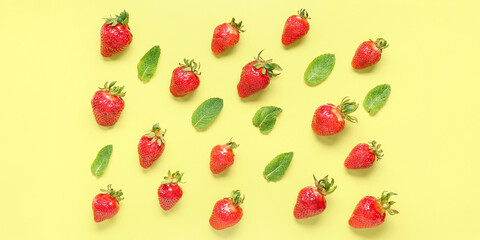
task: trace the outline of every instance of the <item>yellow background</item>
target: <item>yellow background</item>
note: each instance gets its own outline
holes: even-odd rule
[[[450,239],[474,239],[479,225],[478,126],[478,62],[480,39],[477,1],[406,0],[402,1],[249,1],[95,1],[27,1],[1,0],[0,5],[0,77],[2,84],[0,99],[0,182],[1,186],[0,239],[196,239]],[[369,89],[384,83],[392,84],[392,93],[385,106],[372,118],[361,106],[354,115],[359,119],[358,125],[349,123],[341,134],[330,137],[318,137],[313,134],[310,124],[314,110],[323,103],[339,103],[345,95],[361,103]],[[378,196],[384,190],[394,191],[400,194],[392,199],[400,214],[388,217],[383,225],[374,229],[354,230],[346,223],[359,199],[367,195]],[[245,101],[239,98],[236,91],[241,69],[262,49],[264,58],[272,58],[285,69],[263,92]],[[322,177],[327,174],[335,178],[339,189],[327,198],[327,209],[320,215],[304,221],[295,221],[292,212],[300,188],[313,184],[312,174]],[[126,106],[117,124],[110,129],[97,126],[89,103],[97,87],[114,80],[126,87]],[[132,44],[120,55],[107,59],[101,58],[99,31],[105,17],[116,14],[125,9],[130,13],[130,26],[134,36]],[[233,228],[217,232],[209,226],[208,220],[215,201],[227,196],[235,189],[240,189],[246,196],[243,219]],[[174,99],[168,90],[172,71],[183,58],[194,58],[202,64],[201,86],[187,98]],[[143,170],[138,163],[137,144],[142,134],[156,122],[167,129],[165,153],[149,170]],[[125,198],[116,218],[97,224],[93,221],[91,203],[94,196],[109,183],[124,190]],[[353,145],[373,139],[382,143],[385,157],[368,170],[348,172],[342,164]],[[243,21],[246,30],[237,46],[218,58],[209,49],[214,26],[230,21],[231,16]],[[390,43],[377,67],[356,73],[349,64],[354,52],[361,41],[383,37]],[[156,191],[167,170],[184,171],[183,198],[171,211],[165,212],[159,207]],[[309,33],[300,43],[284,48],[280,41],[285,19],[305,7],[311,16]],[[236,151],[235,164],[224,174],[213,176],[209,169],[209,152],[214,145],[226,142],[231,137],[241,145]],[[224,108],[213,124],[205,132],[196,132],[190,123],[191,114],[200,103],[211,97],[224,98]],[[330,77],[318,86],[310,87],[303,82],[303,73],[311,60],[323,53],[335,53],[336,65]],[[162,48],[157,73],[146,85],[137,79],[136,65],[141,57],[156,43]],[[255,111],[265,105],[274,105],[284,109],[270,135],[263,135],[250,123]],[[265,166],[277,154],[294,151],[294,158],[284,177],[277,183],[267,183],[261,174]],[[91,175],[90,166],[98,151],[107,144],[113,144],[113,154],[105,174],[99,178]]]

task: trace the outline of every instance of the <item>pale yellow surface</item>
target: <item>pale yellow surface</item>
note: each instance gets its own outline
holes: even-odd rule
[[[0,190],[0,239],[266,239],[474,239],[478,232],[479,198],[478,121],[480,117],[478,103],[480,33],[477,1],[357,1],[159,1],[53,1],[24,1],[2,0],[0,20],[0,77],[2,84],[0,98]],[[337,103],[347,95],[361,103],[369,89],[384,82],[392,85],[392,92],[387,104],[372,118],[361,106],[354,115],[359,119],[358,125],[349,123],[341,134],[331,137],[318,137],[313,134],[310,124],[314,110],[323,103]],[[350,228],[347,222],[357,202],[365,195],[378,196],[384,189],[397,192],[395,207],[401,214],[387,217],[386,222],[376,229],[358,230]],[[265,58],[272,58],[285,69],[263,92],[245,101],[238,97],[236,89],[242,67],[263,49]],[[313,183],[312,174],[333,176],[338,184],[337,192],[327,197],[328,205],[324,213],[308,220],[296,221],[292,214],[298,190]],[[125,109],[115,127],[105,128],[96,125],[89,102],[97,87],[113,79],[126,86]],[[117,14],[124,9],[129,12],[133,41],[126,51],[109,59],[101,58],[99,31],[105,17]],[[214,202],[228,195],[234,189],[240,189],[246,196],[243,219],[235,227],[221,231],[212,230],[208,221]],[[201,84],[193,95],[175,100],[168,90],[172,71],[184,57],[201,61]],[[137,144],[142,134],[156,122],[167,129],[165,153],[149,170],[143,170],[138,163]],[[381,143],[386,156],[369,170],[348,173],[342,164],[353,145],[373,139]],[[117,217],[99,224],[93,221],[91,202],[96,193],[110,183],[124,191],[125,197]],[[246,30],[236,47],[217,58],[209,49],[214,26],[229,21],[232,17],[243,20]],[[383,36],[390,44],[378,65],[369,71],[357,72],[349,65],[354,51],[362,41]],[[167,170],[185,171],[184,196],[171,211],[165,212],[159,207],[156,191]],[[226,142],[231,136],[240,144],[233,167],[220,176],[213,176],[209,169],[209,154],[213,145]],[[309,33],[302,41],[286,49],[280,41],[285,19],[305,7],[311,16]],[[322,53],[335,53],[337,62],[327,81],[311,88],[303,82],[303,73],[311,60]],[[205,132],[197,132],[190,124],[191,114],[200,103],[211,97],[224,98],[224,108],[213,124]],[[261,174],[265,166],[276,154],[294,151],[294,158],[284,177],[277,183],[267,183]],[[250,123],[255,111],[265,105],[274,105],[284,109],[270,135],[263,135]],[[149,83],[144,84],[137,79],[136,65],[145,52],[157,43],[162,50],[157,71]],[[94,177],[90,172],[90,165],[100,148],[113,143],[113,155],[104,176]]]

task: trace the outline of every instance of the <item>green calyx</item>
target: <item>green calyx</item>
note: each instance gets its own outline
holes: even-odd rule
[[[391,207],[395,202],[389,200],[391,196],[395,195],[399,195],[396,193],[385,191],[383,191],[382,194],[381,198],[376,200],[376,202],[380,205],[382,209],[382,213],[387,212],[391,215],[397,214],[400,213],[396,210],[391,208]]]
[[[232,141],[232,137],[225,145],[227,149],[234,149],[240,146],[240,145]]]
[[[379,49],[380,52],[383,52],[381,51],[389,46],[389,45],[385,39],[381,38],[378,38],[374,41],[370,39],[370,41],[374,42],[375,46]]]
[[[115,87],[116,81],[114,81],[110,83],[108,82],[106,82],[103,87],[99,87],[100,90],[106,90],[112,95],[120,97],[124,97],[126,93],[127,92],[122,92],[124,88],[124,86],[120,87],[116,86]]]
[[[380,150],[381,144],[377,144],[375,140],[374,140],[370,142],[369,143],[369,148],[372,153],[375,153],[376,157],[376,160],[380,160],[384,155],[383,156],[383,151],[381,148]]]
[[[299,16],[303,19],[310,19],[309,15],[308,17],[308,11],[307,13],[306,9],[303,9],[303,8],[297,11],[297,12]]]
[[[162,182],[162,184],[167,184],[167,185],[180,183],[184,173],[179,173],[181,172],[177,171],[173,173],[169,170],[167,175]]]
[[[199,71],[200,67],[200,63],[195,62],[194,59],[189,60],[185,58],[184,61],[184,63],[179,63],[180,66],[185,67],[181,70],[186,71],[194,72],[193,73],[197,76],[201,74]]]
[[[337,187],[338,186],[334,185],[334,179],[332,178],[329,182],[328,175],[323,178],[319,180],[316,179],[315,175],[313,175],[315,183],[315,185],[317,188],[319,193],[320,193],[324,196],[331,193],[335,191]]]
[[[254,62],[253,65],[255,68],[260,69],[262,68],[262,74],[263,74],[267,73],[269,78],[272,77],[279,75],[281,73],[276,73],[273,71],[280,71],[283,69],[277,64],[272,62],[272,59],[266,60],[265,60],[260,56],[263,51],[260,51],[258,55],[255,59],[258,62]]]
[[[110,27],[113,27],[117,25],[118,24],[120,24],[128,27],[129,18],[129,14],[124,10],[124,11],[119,14],[121,15],[116,15],[116,17],[115,18],[109,17],[111,18],[104,18],[106,22],[106,24],[111,24]]]
[[[161,146],[165,141],[164,136],[166,132],[166,129],[162,131],[158,123],[157,123],[153,125],[152,130],[148,130],[147,133],[148,134],[143,135],[148,138],[151,138],[151,141],[152,143],[157,142],[158,146]]]
[[[231,22],[229,24],[239,32],[244,32],[246,31],[242,29],[243,25],[242,27],[242,21],[241,21],[238,23],[235,22],[235,18],[232,18]]]
[[[359,104],[355,102],[351,102],[349,98],[347,97],[345,97],[337,108],[338,108],[343,115],[344,118],[349,121],[354,123],[358,122],[357,118],[353,116],[351,116],[348,114],[355,112],[359,105]]]
[[[112,184],[109,184],[107,187],[107,189],[101,189],[101,192],[103,192],[107,193],[115,199],[116,199],[117,202],[119,202],[124,199],[122,190],[115,191],[112,187]]]
[[[232,200],[234,205],[237,206],[243,203],[245,198],[245,196],[240,193],[240,190],[234,190],[233,192],[232,190],[231,197]]]

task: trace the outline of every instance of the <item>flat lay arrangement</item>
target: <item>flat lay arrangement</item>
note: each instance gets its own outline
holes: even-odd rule
[[[0,96],[0,181],[2,189],[0,228],[0,239],[145,240],[164,238],[184,240],[307,239],[391,240],[418,239],[475,239],[480,207],[467,200],[480,198],[477,152],[480,113],[474,101],[480,87],[478,66],[480,32],[475,29],[480,23],[478,15],[479,1],[354,0],[334,1],[300,0],[186,1],[140,0],[25,1],[1,0],[0,4],[2,88]]]
[[[359,104],[345,97],[338,106],[328,103],[316,108],[311,125],[313,132],[320,136],[338,135],[345,127],[345,120],[356,123],[358,118],[349,115],[357,110]],[[277,76],[283,69],[271,59],[266,60],[261,56],[263,49],[253,61],[243,67],[237,88],[239,97],[246,98],[263,90],[270,84],[271,78]],[[106,83],[93,97],[92,106],[96,122],[102,126],[112,126],[117,122],[124,107],[124,87],[115,86],[116,82]],[[132,34],[128,24],[130,15],[125,10],[114,18],[107,18],[101,29],[101,55],[107,57],[121,53],[132,41]],[[394,214],[399,212],[390,208],[394,202],[388,200],[394,193],[390,192],[380,198],[366,197],[357,205],[348,224],[355,228],[369,228],[379,226],[385,219],[385,213]],[[330,180],[327,176],[319,180],[314,177],[316,187],[306,187],[300,191],[294,213],[296,219],[312,217],[321,213],[327,208],[324,196],[335,190],[334,179]],[[219,230],[234,226],[242,219],[243,212],[240,206],[246,197],[235,189],[230,197],[222,199],[215,204],[210,221],[212,228]],[[174,97],[182,97],[196,90],[200,84],[199,73],[200,63],[185,58],[183,63],[172,72],[170,91]],[[158,123],[141,138],[138,148],[141,168],[149,168],[159,158],[165,148],[165,141],[164,137],[166,130],[161,130]],[[238,24],[233,17],[231,23],[225,23],[215,27],[211,48],[213,53],[218,55],[237,44],[242,31],[242,20]],[[354,55],[351,64],[354,69],[363,69],[376,64],[380,61],[382,50],[388,47],[386,40],[380,38],[361,43]],[[345,167],[349,169],[370,168],[376,160],[383,156],[383,152],[374,140],[369,144],[359,144],[354,148],[345,161]],[[300,9],[297,15],[290,16],[286,21],[281,41],[285,45],[290,45],[306,35],[309,31],[308,14],[307,9]],[[192,115],[192,126],[198,130],[205,130],[215,119],[223,108],[223,100],[219,98],[210,98],[202,103]],[[335,61],[335,54],[325,54],[318,57],[309,65],[305,74],[305,83],[314,86],[325,80],[332,71]],[[172,175],[170,171],[158,191],[158,197],[163,210],[169,210],[182,196],[183,192],[178,185],[183,175],[177,172]],[[113,217],[119,210],[120,193],[109,188],[107,197],[104,193],[100,201],[97,194],[92,204],[95,222],[99,222]],[[233,150],[240,145],[230,141],[225,144],[215,146],[211,151],[210,167],[212,174],[219,174],[234,164],[234,155]],[[294,152],[280,154],[265,167],[264,176],[267,181],[279,181],[291,163]],[[160,46],[155,46],[138,62],[139,80],[149,81],[155,73],[160,55]],[[282,111],[281,107],[262,107],[253,118],[253,124],[259,127],[262,134],[268,134],[275,124],[277,113]],[[388,88],[388,92],[374,89],[368,93],[364,106],[368,112],[375,113],[384,105],[390,93],[390,86],[385,84]]]

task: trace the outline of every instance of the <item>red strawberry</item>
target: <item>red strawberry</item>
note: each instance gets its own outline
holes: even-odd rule
[[[124,86],[120,87],[114,86],[116,82],[115,80],[109,84],[108,82],[105,83],[103,88],[99,88],[100,90],[95,93],[91,101],[92,106],[94,115],[97,123],[102,126],[111,126],[115,124],[124,108],[125,104],[122,98],[126,94],[123,92]]]
[[[105,57],[109,57],[113,55],[121,52],[131,43],[133,36],[128,25],[129,18],[129,14],[125,11],[124,11],[118,15],[114,18],[105,18],[106,21],[101,28],[101,54]]]
[[[357,122],[357,118],[347,115],[353,112],[358,108],[358,104],[349,100],[346,96],[338,107],[332,104],[324,104],[317,108],[314,114],[311,126],[315,134],[323,136],[332,135],[336,134],[344,129],[345,123],[345,119],[351,122]]]
[[[395,202],[388,200],[393,195],[398,195],[395,193],[384,191],[380,199],[371,196],[367,196],[361,199],[357,205],[349,221],[350,226],[357,228],[370,228],[375,227],[379,225],[384,222],[386,216],[385,212],[387,212],[391,215],[397,214],[398,211],[390,208]]]
[[[239,40],[239,32],[245,32],[241,29],[242,27],[242,20],[238,23],[235,22],[235,18],[232,18],[232,21],[229,23],[224,23],[219,25],[215,28],[212,41],[211,46],[212,51],[216,54],[220,54],[227,49],[237,44]]]
[[[382,38],[378,38],[375,42],[371,40],[363,42],[357,49],[351,63],[353,68],[358,69],[362,69],[368,67],[377,63],[381,58],[381,54],[383,49],[388,47],[387,41]]]
[[[264,51],[262,50],[254,60],[243,67],[240,81],[237,86],[238,93],[240,97],[245,98],[263,89],[268,86],[271,77],[279,75],[279,73],[272,72],[276,70],[278,71],[282,70],[280,66],[276,63],[272,63],[272,60],[265,60],[259,55]]]
[[[309,30],[309,24],[307,19],[311,19],[308,16],[308,12],[304,9],[300,9],[297,13],[299,14],[297,15],[293,15],[288,18],[285,24],[282,36],[282,43],[287,46],[293,43],[301,38],[307,34]]]
[[[195,62],[194,59],[190,60],[184,59],[184,64],[180,64],[180,66],[174,69],[171,80],[170,91],[174,97],[182,97],[195,90],[199,85],[199,78],[200,72],[198,72],[200,65]]]
[[[209,220],[211,226],[217,230],[221,230],[233,226],[238,223],[241,219],[243,215],[243,210],[239,205],[243,203],[245,197],[241,195],[240,190],[236,190],[232,192],[231,197],[222,199],[216,202],[213,209],[212,214]]]
[[[234,142],[230,141],[223,145],[217,145],[212,149],[210,159],[210,168],[213,174],[218,174],[222,172],[231,166],[234,162],[234,156],[233,149],[237,148],[239,145]]]
[[[123,194],[122,190],[115,191],[109,184],[107,189],[101,189],[101,191],[106,193],[101,193],[96,195],[93,200],[92,206],[94,217],[95,222],[100,222],[113,217],[118,213],[119,209],[119,201],[123,200]]]
[[[345,167],[349,169],[361,169],[368,168],[372,166],[375,160],[380,160],[383,156],[383,152],[380,148],[381,144],[376,145],[376,141],[372,140],[374,141],[370,142],[370,145],[365,143],[361,143],[355,146],[347,157],[344,163]]]
[[[314,175],[315,186],[309,186],[302,189],[299,193],[297,198],[297,202],[294,209],[294,218],[301,219],[311,217],[317,215],[321,213],[325,210],[326,206],[326,201],[324,196],[333,192],[337,188],[334,185],[334,181],[333,177],[330,183],[328,179],[328,175],[318,181]]]
[[[164,177],[164,180],[158,189],[158,197],[160,205],[164,210],[168,210],[171,208],[179,201],[183,194],[181,187],[177,184],[181,181],[183,174],[178,171],[172,174],[169,170],[168,172],[168,176]]]
[[[143,168],[149,168],[153,163],[153,162],[157,160],[163,152],[165,147],[165,142],[164,137],[166,130],[162,131],[157,122],[148,133],[142,136],[138,145],[138,149],[140,164]]]

